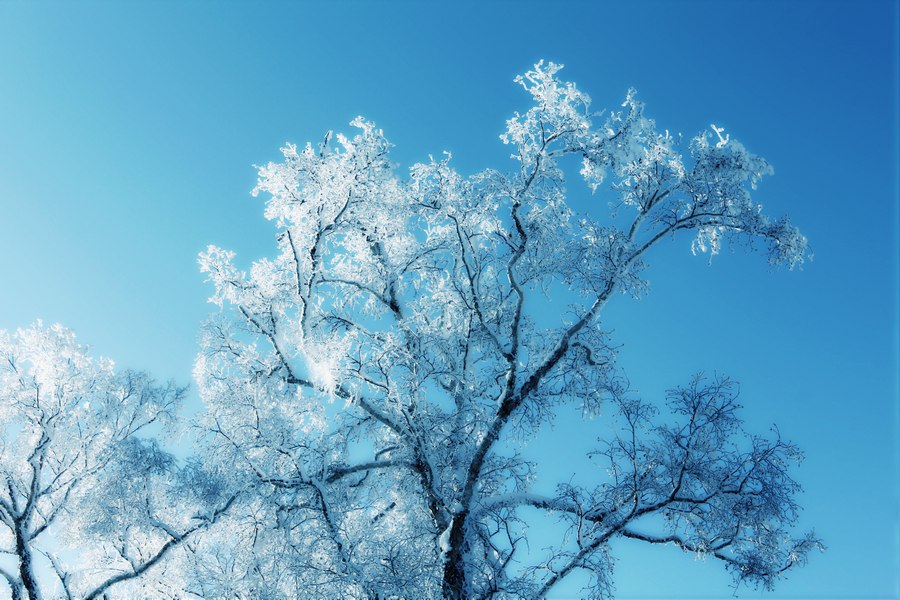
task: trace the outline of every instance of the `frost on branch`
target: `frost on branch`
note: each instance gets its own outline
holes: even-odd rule
[[[155,577],[142,576],[203,526],[189,516],[201,504],[177,489],[182,472],[171,456],[160,449],[155,441],[140,437],[153,425],[170,427],[186,388],[157,384],[144,373],[115,369],[111,360],[92,358],[87,348],[78,344],[73,333],[60,325],[45,326],[41,323],[13,332],[0,331],[0,479],[0,551],[14,559],[15,570],[0,569],[13,598],[72,597],[96,599],[111,589],[132,597],[171,595],[165,581],[175,564],[154,571]]]
[[[211,301],[223,308],[205,325],[194,373],[208,411],[202,418],[208,470],[228,474],[220,484],[239,496],[222,529],[210,529],[197,544],[193,584],[205,594],[289,597],[299,588],[319,597],[541,597],[572,572],[587,571],[595,577],[594,594],[603,595],[611,588],[612,541],[624,536],[718,557],[745,582],[769,585],[786,569],[801,562],[814,541],[787,542],[797,488],[787,471],[794,446],[745,435],[739,429],[729,382],[695,380],[671,405],[675,417],[692,421],[688,429],[654,420],[653,407],[632,398],[616,360],[616,345],[602,319],[605,305],[624,294],[639,298],[650,289],[645,278],[661,239],[682,237],[693,252],[717,253],[725,242],[767,247],[771,263],[798,267],[807,255],[806,240],[786,219],[771,219],[752,195],[771,167],[718,126],[683,145],[681,136],[658,131],[633,89],[614,111],[595,112],[588,95],[559,77],[561,66],[542,62],[516,80],[530,95],[533,106],[509,119],[501,140],[511,148],[515,168],[461,175],[446,154],[398,171],[390,161],[390,144],[374,124],[358,118],[353,136],[326,134],[321,142],[282,148],[283,160],[259,167],[256,189],[276,230],[276,256],[238,269],[233,252],[210,247],[199,260],[214,289]],[[635,433],[597,451],[609,459],[609,473],[584,473],[545,498],[532,490],[540,466],[522,459],[517,447],[541,435],[558,412],[572,407],[599,421],[622,417]],[[528,515],[535,510],[563,514],[563,536],[543,559],[528,549]],[[565,185],[566,160],[579,169],[596,200],[587,214],[572,206]],[[664,519],[669,529],[653,533],[642,526],[652,514]]]

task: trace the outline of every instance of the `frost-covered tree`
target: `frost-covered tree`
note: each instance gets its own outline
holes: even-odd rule
[[[750,194],[771,167],[716,126],[682,146],[681,137],[658,131],[631,90],[618,112],[592,113],[589,96],[558,77],[559,65],[540,63],[517,80],[533,99],[533,107],[509,120],[501,140],[512,149],[516,167],[510,174],[489,170],[465,178],[451,167],[449,156],[396,173],[383,132],[359,117],[354,137],[328,134],[320,144],[282,148],[284,160],[261,167],[255,193],[266,197],[265,215],[277,225],[278,254],[241,271],[230,251],[211,246],[199,259],[215,289],[211,301],[223,308],[205,326],[195,372],[208,413],[204,418],[209,468],[231,469],[228,485],[244,494],[224,527],[198,541],[194,592],[207,597],[540,598],[577,570],[592,575],[591,594],[603,596],[611,589],[610,545],[617,537],[669,545],[722,560],[738,581],[769,587],[787,569],[803,563],[817,540],[811,535],[791,539],[797,486],[787,469],[800,453],[788,442],[745,434],[736,415],[736,387],[725,378],[697,378],[670,392],[665,418],[625,386],[602,320],[604,308],[615,296],[645,293],[644,268],[661,240],[686,236],[694,253],[716,254],[725,241],[765,248],[771,264],[797,268],[808,254],[806,240],[786,218],[771,220]],[[620,423],[619,433],[594,445],[597,469],[542,496],[531,488],[536,468],[516,451],[566,404]],[[581,176],[603,201],[578,215],[567,200],[563,171],[570,160],[581,161]],[[542,513],[554,515],[559,536],[554,548],[529,546],[527,521]]]
[[[0,330],[0,573],[14,600],[39,600],[43,598],[96,599],[118,590],[116,597],[172,597],[164,577],[152,581],[144,576],[177,547],[217,518],[228,502],[200,515],[196,510],[213,505],[201,498],[203,486],[191,484],[193,479],[209,480],[195,464],[179,468],[151,437],[140,437],[152,424],[170,425],[185,388],[157,385],[144,373],[115,369],[111,360],[93,359],[70,331],[58,325],[47,327],[40,324],[11,333]]]

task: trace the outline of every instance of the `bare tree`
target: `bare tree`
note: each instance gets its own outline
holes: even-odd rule
[[[188,511],[203,506],[195,493],[185,493],[184,479],[195,470],[181,468],[151,439],[138,437],[153,424],[170,425],[185,389],[172,385],[158,386],[144,373],[115,370],[112,361],[91,359],[86,348],[77,344],[73,333],[58,325],[48,327],[38,324],[11,334],[0,330],[0,552],[10,560],[0,572],[15,600],[38,600],[51,597],[96,599],[102,597],[112,586],[135,581],[160,562],[174,548],[220,516],[215,510],[202,516]]]
[[[231,467],[230,485],[245,495],[222,528],[199,541],[195,586],[222,595],[276,597],[455,598],[543,597],[576,569],[593,575],[592,593],[601,597],[610,591],[609,543],[617,537],[667,544],[722,560],[738,580],[770,586],[787,568],[803,563],[815,537],[790,538],[796,488],[786,465],[799,454],[790,443],[743,434],[735,414],[735,386],[725,379],[696,379],[671,394],[672,421],[655,422],[652,405],[638,401],[623,383],[602,319],[605,306],[618,293],[635,296],[647,291],[642,271],[660,240],[689,233],[693,252],[716,254],[724,240],[765,246],[771,263],[794,268],[806,257],[806,240],[786,219],[770,220],[750,194],[771,167],[716,127],[691,139],[683,157],[680,137],[658,132],[631,90],[619,111],[596,115],[586,94],[557,77],[560,66],[541,63],[517,80],[532,97],[533,107],[509,120],[502,141],[511,147],[518,169],[507,175],[491,169],[466,178],[451,168],[449,156],[413,166],[405,179],[395,174],[383,133],[361,117],[352,123],[361,131],[353,138],[328,134],[319,146],[283,147],[284,162],[261,166],[256,194],[266,195],[266,216],[277,224],[279,253],[242,273],[233,263],[234,253],[211,246],[199,259],[215,290],[211,300],[225,309],[206,324],[195,371],[208,412],[204,419],[211,468]],[[622,432],[596,448],[595,456],[608,462],[608,475],[583,486],[561,483],[555,496],[536,496],[529,487],[536,466],[515,452],[515,441],[531,439],[563,404],[579,405],[590,416],[606,404],[623,424]],[[533,509],[562,516],[559,545],[543,557],[523,551],[528,535],[519,524]],[[567,202],[563,167],[574,158],[591,189],[608,189],[614,200],[577,215]],[[547,296],[571,304],[565,316],[548,312]]]

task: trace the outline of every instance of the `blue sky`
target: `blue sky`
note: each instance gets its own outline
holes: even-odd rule
[[[274,253],[274,230],[262,217],[262,201],[250,197],[256,165],[275,159],[284,141],[319,140],[327,129],[349,130],[348,122],[359,113],[376,122],[396,145],[394,159],[402,168],[448,149],[462,172],[513,167],[497,137],[513,111],[527,109],[527,98],[511,80],[542,57],[566,64],[564,75],[590,94],[598,108],[615,107],[633,85],[660,127],[692,135],[715,122],[772,163],[777,174],[763,182],[756,197],[773,214],[789,213],[810,239],[816,258],[800,272],[772,271],[761,256],[725,252],[712,262],[692,256],[686,242],[673,242],[651,260],[652,294],[637,302],[622,298],[608,307],[608,323],[624,346],[620,358],[634,386],[652,398],[700,370],[728,373],[741,382],[746,416],[753,429],[764,431],[773,422],[808,454],[796,477],[804,484],[802,527],[815,527],[830,548],[770,594],[744,590],[741,597],[899,597],[898,460],[898,2],[848,2],[421,3],[79,2],[0,2],[0,257],[0,329],[24,326],[39,318],[71,327],[99,353],[162,377],[189,382],[199,324],[211,308],[195,255],[210,242],[234,250],[246,261]],[[621,597],[728,597],[728,580],[719,565],[698,562],[669,548],[646,549],[622,544],[616,578]]]

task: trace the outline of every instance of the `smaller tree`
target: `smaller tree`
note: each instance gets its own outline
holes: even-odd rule
[[[137,436],[153,424],[170,425],[186,389],[170,384],[159,386],[144,373],[115,370],[112,360],[91,358],[86,348],[77,344],[73,332],[59,325],[48,327],[38,324],[12,333],[0,331],[0,553],[8,557],[0,570],[14,600],[39,600],[50,595],[91,599],[101,597],[111,586],[138,579],[187,538],[219,517],[221,510],[196,516],[198,494],[186,494],[185,478],[195,475],[195,468],[178,468],[171,456],[160,449],[155,441]],[[39,576],[41,557],[57,576],[58,583]],[[75,548],[79,556],[70,567],[62,557],[71,557]]]

